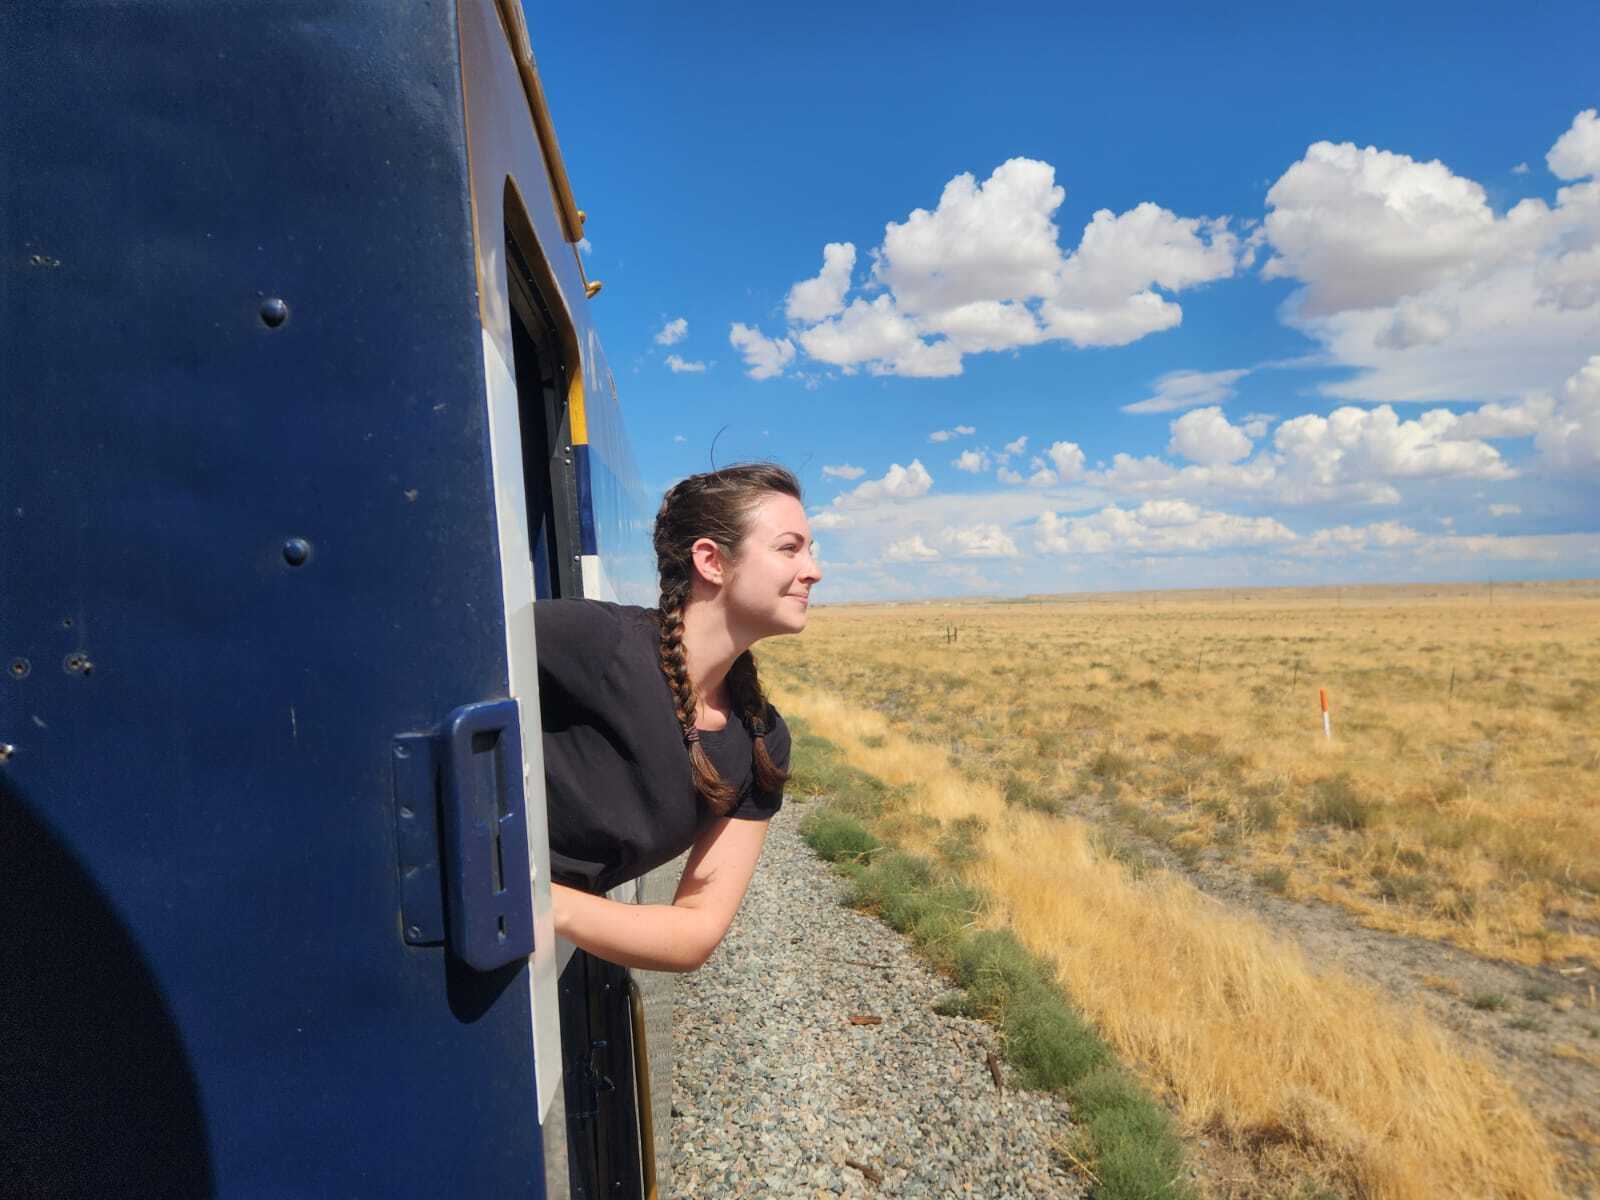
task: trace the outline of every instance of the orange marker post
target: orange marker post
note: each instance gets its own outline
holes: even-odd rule
[[[1319,688],[1319,696],[1324,733],[1326,738],[1331,741],[1331,723],[1326,688]]]

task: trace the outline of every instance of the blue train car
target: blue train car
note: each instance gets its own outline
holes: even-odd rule
[[[647,520],[576,246],[584,230],[560,157],[517,0],[273,5],[217,0],[0,6],[0,232],[0,957],[0,1193],[7,1197],[651,1196],[665,1173],[670,994],[664,981],[594,960],[552,936],[533,623],[535,597],[579,595],[652,603]]]

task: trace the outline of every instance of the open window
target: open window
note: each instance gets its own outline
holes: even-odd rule
[[[581,395],[582,363],[578,346],[559,304],[559,295],[513,184],[507,182],[504,203],[507,283],[533,588],[536,599],[582,597],[583,512],[582,449],[573,442],[573,395]],[[561,1041],[568,1188],[573,1200],[631,1200],[644,1194],[647,1173],[644,1157],[628,971],[577,949],[560,969],[557,991]]]
[[[506,259],[515,375],[518,398],[525,496],[535,595],[539,599],[581,596],[580,519],[568,397],[572,372],[582,367],[568,354],[541,281],[543,263],[509,183],[506,198]]]

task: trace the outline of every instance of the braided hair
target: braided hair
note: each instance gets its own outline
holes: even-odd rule
[[[683,643],[684,615],[692,592],[694,543],[703,537],[712,540],[728,562],[736,561],[751,512],[766,496],[775,493],[802,499],[799,483],[789,471],[774,464],[752,462],[682,479],[665,493],[652,534],[659,573],[660,665],[672,691],[676,715],[688,750],[695,788],[716,815],[726,815],[737,800],[732,786],[721,777],[700,743],[695,721],[699,699],[689,675]],[[746,650],[733,662],[726,679],[733,707],[752,738],[755,781],[760,790],[773,793],[782,787],[788,775],[771,760],[765,741],[769,711],[751,651]]]

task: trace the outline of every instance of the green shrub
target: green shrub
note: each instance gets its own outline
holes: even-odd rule
[[[1176,1200],[1194,1195],[1192,1188],[1183,1180],[1182,1145],[1166,1112],[1151,1101],[1124,1071],[1109,1064],[1085,1076],[1072,1091],[1073,1100],[1086,1117],[1095,1147],[1095,1169],[1101,1180],[1100,1194],[1131,1200]]]
[[[1025,991],[1040,986],[1041,980],[1032,956],[1008,930],[984,930],[966,939],[956,953],[953,965],[957,980],[970,994],[975,1011],[989,1017],[998,1017],[1014,999]]]
[[[858,907],[871,910],[894,929],[908,935],[915,945],[939,965],[949,967],[966,932],[981,908],[981,898],[976,891],[954,880],[937,877],[932,864],[921,858],[897,850],[884,854],[854,877],[849,902]]]
[[[949,865],[958,869],[978,860],[982,856],[977,842],[986,829],[986,823],[981,816],[972,815],[955,820],[941,836],[938,842],[938,850],[941,858]]]
[[[1069,1090],[1072,1084],[1111,1059],[1109,1050],[1060,996],[1041,982],[1025,989],[1005,1007],[1002,1022],[1008,1057],[1016,1064],[1028,1086],[1046,1090]]]
[[[832,862],[850,859],[860,860],[880,849],[880,842],[854,818],[831,808],[821,808],[807,814],[800,826],[801,835],[820,857]]]

